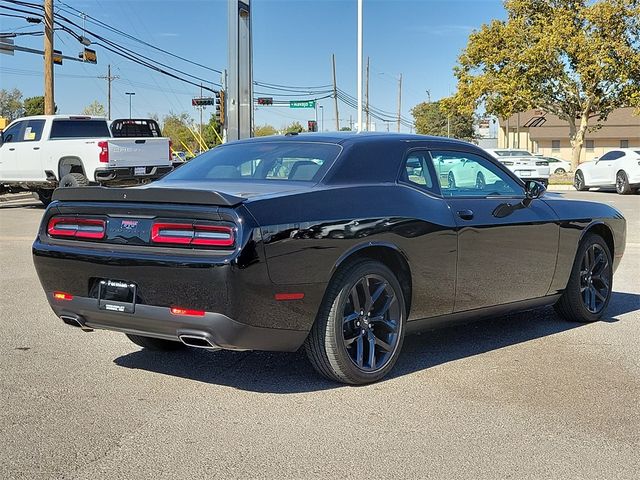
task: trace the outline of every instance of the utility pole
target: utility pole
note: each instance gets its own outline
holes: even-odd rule
[[[120,78],[119,76],[112,76],[111,73],[111,66],[109,63],[108,67],[108,71],[106,76],[99,76],[98,78],[102,79],[106,79],[108,84],[108,109],[107,107],[108,115],[108,119],[111,120],[111,83],[112,81]]]
[[[135,95],[135,92],[125,92],[125,96],[126,94],[129,98],[129,119],[133,118],[132,117],[132,96]]]
[[[362,132],[362,112],[363,108],[362,99],[362,72],[363,44],[363,0],[358,0],[357,19],[357,97],[357,128],[358,132]]]
[[[369,57],[367,57],[366,72],[366,78],[365,101],[366,123],[366,131],[370,131],[370,126],[369,103]]]
[[[332,54],[333,79],[333,93],[335,105],[336,125],[336,131],[340,130],[339,120],[338,103],[337,90],[336,71],[335,58],[335,54]]]
[[[44,86],[45,108],[44,112],[47,116],[55,114],[54,88],[53,61],[53,43],[54,23],[53,0],[44,0],[44,21],[45,25],[44,46]]]
[[[402,88],[402,74],[400,74],[399,76],[399,80],[398,101],[398,111],[397,126],[397,130],[398,134],[400,132],[401,124],[401,110]]]

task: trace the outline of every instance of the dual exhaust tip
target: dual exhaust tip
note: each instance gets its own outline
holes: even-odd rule
[[[191,332],[187,333],[180,333],[178,336],[179,340],[184,344],[190,347],[212,350],[220,350],[221,348],[212,341],[207,333],[201,332]],[[81,329],[86,332],[92,332],[93,328],[87,326],[85,321],[81,316],[64,314],[59,316],[65,324]]]

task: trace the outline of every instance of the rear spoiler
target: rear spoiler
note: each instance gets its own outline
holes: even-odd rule
[[[95,187],[63,188],[55,189],[51,200],[70,201],[135,202],[185,204],[200,204],[232,207],[241,203],[247,199],[215,191],[172,188],[113,188]]]

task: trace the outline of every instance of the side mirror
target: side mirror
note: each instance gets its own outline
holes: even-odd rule
[[[525,199],[523,199],[522,204],[526,207],[528,207],[534,199],[540,198],[546,191],[546,187],[541,183],[536,181],[531,180],[525,182]]]

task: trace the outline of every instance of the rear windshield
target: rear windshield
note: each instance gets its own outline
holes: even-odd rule
[[[50,139],[73,138],[98,138],[111,137],[106,120],[85,120],[63,119],[53,120]]]
[[[114,120],[111,126],[111,129],[113,137],[160,137],[160,129],[158,125],[154,120],[139,119],[134,119],[132,120]]]
[[[273,180],[317,182],[341,152],[341,147],[335,144],[296,142],[269,142],[233,144],[217,147],[199,156],[166,177],[167,180],[186,180],[191,181],[208,180],[255,181]]]

